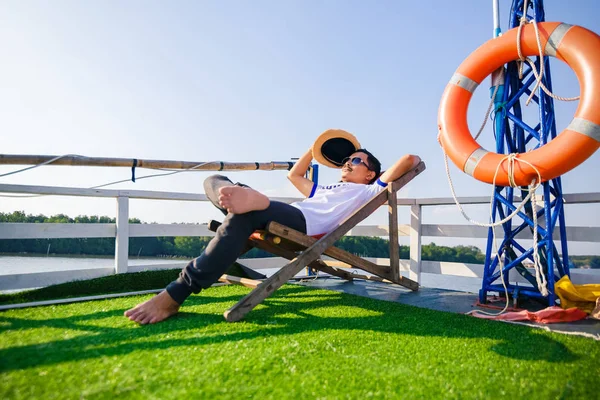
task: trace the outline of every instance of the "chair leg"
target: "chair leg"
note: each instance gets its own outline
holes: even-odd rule
[[[285,247],[286,243],[285,241],[278,245],[273,244],[266,240],[258,240],[253,238],[249,240],[258,248],[269,252],[278,256],[292,260],[297,257],[297,254],[293,251]],[[306,265],[310,268],[316,269],[347,280],[352,281],[354,278],[354,274],[329,266],[324,262],[318,259]]]
[[[305,263],[302,262],[302,257],[297,257],[270,277],[250,293],[243,298],[236,304],[223,314],[227,322],[236,322],[240,320],[256,306],[278,289],[289,280],[293,277],[305,267]]]
[[[315,261],[309,266],[312,268],[329,274],[350,281],[354,281],[355,275],[346,271],[333,267],[329,266],[323,262],[319,262]]]

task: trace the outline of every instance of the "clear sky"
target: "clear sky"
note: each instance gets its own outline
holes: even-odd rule
[[[450,197],[441,151],[436,141],[438,104],[444,87],[463,58],[492,36],[492,0],[383,1],[86,1],[0,1],[0,129],[2,154],[77,154],[89,156],[198,161],[285,161],[301,155],[324,129],[341,128],[350,131],[387,166],[406,153],[418,154],[426,161],[428,170],[400,194],[404,197]],[[87,187],[130,177],[128,168],[45,167],[1,179],[1,183]],[[46,197],[30,199],[0,199],[0,212],[23,210],[28,213],[115,215],[115,201],[81,198]],[[134,201],[130,208],[131,216],[155,222],[202,222],[220,215],[206,204]],[[581,25],[600,33],[600,2],[593,0],[545,0],[546,19]],[[202,180],[210,174],[203,171],[121,184],[112,188],[192,192],[202,192]],[[231,176],[273,196],[300,196],[285,178],[285,172],[232,172]],[[599,192],[600,157],[597,153],[575,170],[563,176],[564,192]],[[552,63],[554,91],[561,96],[577,96],[579,88],[574,74],[558,61]],[[568,207],[567,222],[571,225],[600,225],[598,205]],[[492,189],[452,168],[458,195],[489,195]],[[489,98],[485,83],[472,100],[468,118],[473,131],[481,124]],[[463,223],[454,206],[427,210],[425,223]],[[562,130],[570,121],[577,104],[557,104],[558,130]],[[507,29],[511,0],[500,0],[502,30]],[[339,171],[322,169],[321,182],[336,180]],[[485,207],[471,208],[475,216],[485,221]],[[491,129],[486,130],[482,144],[491,149]],[[401,209],[401,222],[408,222],[408,212]],[[372,222],[387,223],[382,215],[373,217]],[[1,166],[0,174],[20,167]],[[141,169],[137,175],[152,173]]]

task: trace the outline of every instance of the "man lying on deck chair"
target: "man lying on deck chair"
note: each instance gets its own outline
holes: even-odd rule
[[[169,284],[166,289],[151,299],[125,312],[126,317],[141,324],[150,324],[162,321],[177,313],[182,303],[191,295],[211,286],[236,260],[245,248],[247,239],[256,230],[264,229],[269,222],[274,221],[311,236],[326,233],[333,229],[376,194],[385,188],[387,184],[394,181],[413,168],[420,162],[420,158],[413,155],[405,155],[379,177],[382,165],[371,153],[364,149],[358,149],[345,162],[341,171],[341,181],[327,186],[316,185],[304,176],[313,158],[312,150],[307,151],[289,172],[288,178],[299,191],[308,198],[302,201],[290,204],[274,201],[270,201],[268,197],[248,187],[233,183],[223,176],[217,175],[208,178],[208,186],[218,187],[218,200],[213,199],[227,215],[203,253],[184,267],[178,279]],[[211,197],[207,190],[207,197]]]

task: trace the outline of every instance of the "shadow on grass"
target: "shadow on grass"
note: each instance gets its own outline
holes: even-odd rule
[[[159,350],[182,346],[215,344],[278,335],[291,335],[304,332],[330,330],[355,330],[450,338],[477,339],[491,339],[498,341],[489,349],[502,356],[523,360],[542,360],[555,363],[564,363],[578,360],[579,356],[573,353],[563,344],[526,327],[481,320],[470,317],[359,297],[340,293],[293,286],[284,286],[246,317],[245,321],[253,325],[251,330],[241,328],[244,324],[231,324],[224,321],[221,314],[180,312],[177,316],[156,325],[141,326],[129,322],[123,316],[124,309],[96,312],[76,316],[34,320],[0,316],[0,332],[46,328],[77,330],[93,333],[74,337],[37,344],[0,349],[0,371],[6,371],[107,356],[116,356],[142,350]],[[181,339],[163,339],[159,337],[179,331],[200,329],[213,324],[226,324],[232,333],[220,333],[219,329],[204,335]],[[203,305],[213,303],[223,303],[223,311],[241,296],[212,297],[209,290],[187,300],[186,305]],[[372,315],[348,317],[315,315],[324,307],[336,309],[351,307],[362,310]],[[114,317],[123,318],[122,326],[110,326],[111,322],[101,320]]]

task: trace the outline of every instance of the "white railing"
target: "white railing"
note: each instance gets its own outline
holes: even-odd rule
[[[192,201],[207,201],[205,194],[125,190],[111,190],[15,185],[0,185],[0,193],[11,193],[115,198],[117,202],[116,224],[0,223],[0,239],[94,238],[103,237],[114,237],[116,242],[114,267],[0,275],[0,290],[11,290],[45,286],[68,281],[86,279],[117,273],[135,272],[156,269],[181,268],[185,262],[129,266],[128,246],[129,238],[136,237],[179,236],[214,236],[206,225],[190,224],[129,224],[129,199]],[[422,224],[422,208],[455,204],[452,198],[406,198],[398,200],[398,205],[408,207],[410,211],[410,224],[399,225],[399,236],[408,236],[410,245],[410,260],[401,260],[401,272],[420,283],[423,274],[449,275],[482,279],[484,265],[447,262],[421,261],[421,237],[487,238],[488,229],[470,225]],[[567,237],[570,242],[587,242],[600,243],[600,227],[567,227]],[[358,225],[349,232],[348,236],[388,236],[388,226]],[[279,258],[245,259],[244,264],[256,269],[273,269],[283,266],[283,260]],[[565,204],[600,203],[600,193],[564,194]],[[600,271],[589,273],[571,269],[571,277],[574,283],[600,283]],[[489,197],[467,197],[459,199],[462,204],[489,204]],[[389,259],[371,259],[375,263],[389,266]],[[509,280],[526,283],[518,274],[513,274]],[[300,199],[294,198],[271,198],[289,203]]]

